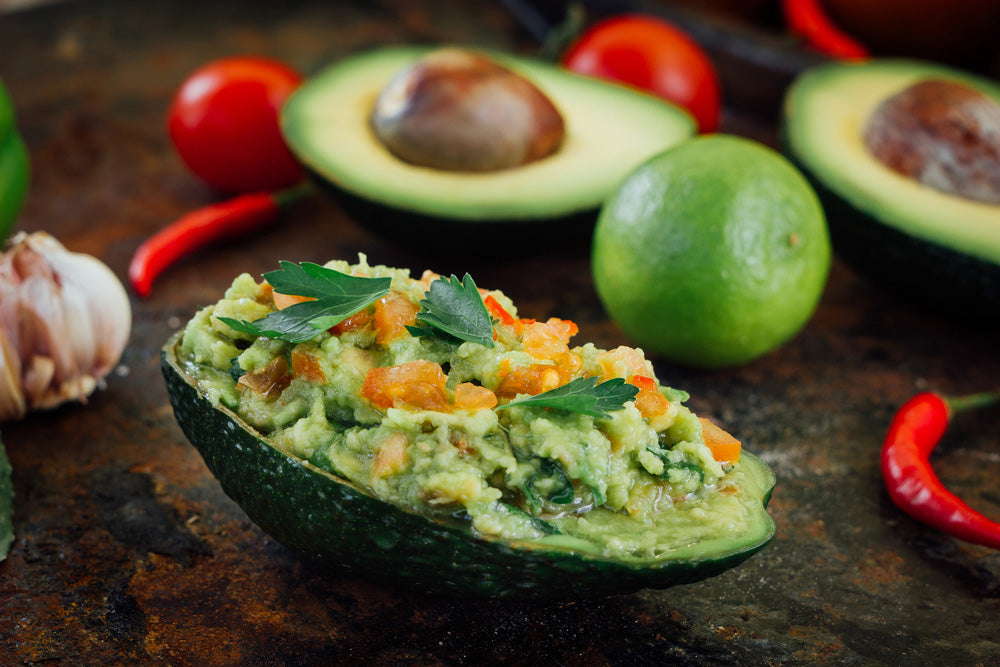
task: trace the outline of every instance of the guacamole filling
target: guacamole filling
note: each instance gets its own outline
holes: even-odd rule
[[[643,352],[636,348],[599,349],[592,344],[570,345],[577,328],[573,322],[556,318],[540,321],[519,317],[515,305],[502,292],[474,289],[465,294],[486,317],[488,337],[456,336],[426,311],[428,295],[460,284],[427,271],[417,280],[406,270],[370,265],[362,254],[357,264],[334,260],[323,267],[342,275],[381,279],[388,290],[350,315],[292,337],[256,331],[239,323],[259,323],[310,299],[279,292],[267,281],[240,274],[219,302],[201,309],[185,327],[178,350],[179,360],[207,398],[232,410],[277,449],[364,488],[383,501],[444,521],[466,524],[474,534],[518,542],[533,542],[626,560],[653,560],[707,539],[739,535],[751,529],[752,509],[766,492],[765,482],[740,465],[740,442],[683,405],[687,393],[661,385]],[[541,400],[561,393],[572,397]]]

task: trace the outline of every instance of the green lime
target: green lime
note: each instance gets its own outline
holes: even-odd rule
[[[596,289],[607,311],[625,333],[648,352],[682,364],[700,367],[723,367],[749,362],[782,345],[798,333],[811,317],[822,295],[831,263],[831,248],[824,214],[814,191],[797,169],[775,151],[751,140],[725,135],[709,135],[686,141],[650,159],[630,174],[602,208],[594,234],[592,268]]]

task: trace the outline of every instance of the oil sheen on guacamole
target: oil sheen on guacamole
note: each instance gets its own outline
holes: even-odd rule
[[[764,474],[765,467],[741,462],[739,442],[685,407],[686,393],[662,385],[640,349],[624,347],[603,351],[592,344],[572,345],[577,326],[559,318],[537,321],[520,317],[514,304],[500,291],[478,290],[492,323],[493,345],[419,332],[414,325],[432,284],[442,277],[426,271],[418,280],[405,270],[369,265],[363,255],[356,264],[332,260],[325,267],[350,275],[392,279],[388,293],[338,324],[300,343],[242,333],[222,319],[254,322],[285,306],[287,298],[248,274],[239,275],[219,302],[201,309],[184,329],[177,357],[204,395],[229,409],[277,449],[360,486],[383,501],[440,521],[462,523],[475,535],[635,562],[674,558],[709,540],[736,540],[754,529],[753,523],[773,480]],[[523,401],[582,378],[593,378],[598,384],[617,378],[635,388],[634,397],[598,416]]]

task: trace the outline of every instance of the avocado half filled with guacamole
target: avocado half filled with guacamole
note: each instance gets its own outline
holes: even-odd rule
[[[864,273],[923,304],[994,320],[1000,315],[1000,83],[938,65],[913,61],[877,59],[861,63],[828,63],[807,71],[794,82],[786,96],[782,138],[791,156],[816,185],[825,205],[835,247],[839,254]]]
[[[282,132],[290,149],[319,183],[328,187],[356,220],[400,242],[477,249],[468,242],[482,241],[479,250],[502,244],[588,236],[600,205],[629,171],[647,158],[694,134],[695,123],[685,111],[656,97],[599,80],[577,75],[545,62],[508,55],[449,48],[388,47],[345,58],[312,77],[288,99],[281,113]]]
[[[202,309],[163,348],[163,369],[177,420],[223,488],[265,532],[306,557],[364,576],[427,591],[507,597],[595,596],[664,587],[710,577],[745,560],[771,540],[776,527],[765,509],[774,483],[772,471],[728,433],[684,407],[685,392],[662,385],[640,349],[569,344],[577,329],[572,321],[523,319],[503,292],[479,290],[471,277],[444,277],[428,272],[414,280],[407,271],[368,265],[363,255],[357,265],[335,260],[325,265],[284,263],[259,282],[246,273],[237,277],[220,302]]]

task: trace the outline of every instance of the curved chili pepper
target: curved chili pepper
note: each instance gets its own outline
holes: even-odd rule
[[[835,25],[823,8],[820,0],[783,0],[782,4],[784,16],[789,28],[806,39],[810,46],[825,54],[836,58],[850,60],[867,59],[870,55],[868,49]]]
[[[930,391],[916,395],[901,407],[892,421],[881,452],[881,467],[884,483],[894,503],[912,517],[959,539],[1000,550],[1000,524],[977,512],[945,487],[933,470],[928,457],[943,435],[954,412],[990,403],[1000,399],[1000,394],[986,393],[959,398],[948,399]]]
[[[244,194],[223,202],[210,205],[187,214],[160,230],[140,245],[133,256],[128,271],[130,282],[139,296],[146,297],[151,293],[153,283],[157,276],[181,258],[214,242],[256,231],[276,221],[283,209],[309,192],[305,185],[276,192],[263,192]]]

